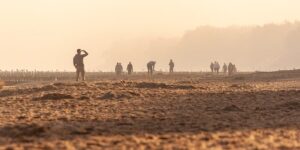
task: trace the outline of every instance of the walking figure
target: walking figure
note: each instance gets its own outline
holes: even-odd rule
[[[79,75],[81,74],[82,81],[85,81],[85,75],[84,60],[83,62],[84,57],[88,56],[88,54],[85,50],[77,49],[77,54],[74,56],[73,61],[74,66],[76,69],[76,81],[79,81]],[[82,51],[85,54],[81,54]]]

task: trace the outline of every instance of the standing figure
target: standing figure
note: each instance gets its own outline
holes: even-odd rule
[[[217,61],[215,61],[214,66],[214,71],[218,73],[216,74],[219,74],[220,65],[219,64]]]
[[[174,72],[174,67],[175,65],[172,59],[171,59],[169,63],[169,72],[172,73]]]
[[[151,61],[147,63],[148,74],[152,75],[155,69],[155,66],[156,62],[155,61]]]
[[[118,75],[119,65],[118,61],[117,64],[115,66],[115,71],[116,75]]]
[[[131,75],[133,71],[133,66],[131,62],[129,62],[129,64],[127,66],[128,75]]]
[[[230,62],[228,66],[228,74],[231,75],[233,74],[234,67],[232,63]]]
[[[212,74],[214,71],[214,64],[215,63],[211,62],[210,67]]]
[[[226,74],[228,70],[228,68],[226,64],[224,62],[223,69],[223,73]]]
[[[237,73],[237,69],[235,63],[233,66],[233,70],[232,71],[233,73]]]
[[[123,71],[123,69],[122,64],[117,62],[117,65],[116,63],[115,69],[116,75],[121,75]]]
[[[82,81],[86,80],[85,79],[85,75],[84,60],[83,62],[84,57],[88,56],[88,54],[85,50],[77,49],[77,53],[74,57],[73,59],[73,63],[76,69],[76,81],[79,81],[79,76],[81,73]],[[85,54],[81,54],[82,51]]]

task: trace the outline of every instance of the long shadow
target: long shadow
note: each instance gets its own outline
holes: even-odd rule
[[[43,139],[47,140],[56,139],[72,139],[76,137],[101,136],[128,135],[158,134],[177,133],[197,133],[204,132],[208,133],[222,131],[234,131],[247,130],[266,129],[289,128],[300,130],[300,91],[296,90],[289,91],[280,91],[238,92],[230,94],[222,93],[197,93],[191,96],[185,95],[177,98],[189,105],[178,106],[176,105],[165,106],[169,109],[167,110],[160,109],[149,111],[149,116],[142,118],[130,117],[129,115],[119,119],[98,120],[80,119],[50,121],[42,123],[22,124],[4,126],[0,128],[0,137],[7,139],[11,142],[33,142],[27,139]],[[163,115],[153,115],[157,112],[164,112]],[[0,140],[0,144],[4,144],[7,140]],[[176,99],[173,103],[177,103]]]

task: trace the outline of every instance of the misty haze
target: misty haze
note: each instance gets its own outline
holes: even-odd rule
[[[209,62],[216,61],[223,63],[233,62],[239,65],[239,71],[271,71],[293,69],[299,68],[300,64],[300,60],[298,57],[300,53],[300,43],[298,42],[300,38],[300,22],[287,22],[283,23],[259,25],[255,26],[234,26],[224,27],[202,26],[186,31],[182,36],[163,38],[165,37],[148,37],[126,38],[114,41],[105,48],[100,51],[93,49],[89,50],[94,54],[87,60],[87,69],[90,71],[112,71],[116,62],[121,62],[126,65],[130,60],[135,65],[136,71],[145,71],[147,61],[152,60],[157,60],[157,69],[164,71],[168,70],[168,60],[173,58],[177,65],[176,71],[209,71]],[[44,47],[40,47],[36,52],[24,49],[16,57],[25,63],[19,64],[18,61],[13,61],[15,53],[8,52],[7,56],[1,60],[3,68],[7,70],[13,69],[46,70],[71,70],[72,65],[70,58],[74,49],[66,50],[70,52],[58,52],[54,46],[53,52],[49,51],[49,54],[43,52]],[[47,63],[40,65],[44,67],[38,66],[38,62],[45,62]],[[8,63],[10,68],[4,65]],[[58,61],[63,64],[58,64]],[[49,63],[49,66],[44,65]]]
[[[115,42],[109,50],[103,54],[103,58],[105,58],[106,62],[104,66],[109,66],[115,62],[120,61],[126,63],[130,60],[134,62],[139,70],[145,69],[145,60],[158,60],[158,68],[165,70],[167,70],[169,59],[174,59],[177,63],[177,70],[182,71],[208,71],[210,62],[215,61],[226,62],[224,63],[234,62],[239,65],[240,70],[245,71],[269,71],[274,70],[299,68],[300,64],[300,43],[298,42],[300,38],[300,25],[299,21],[294,23],[272,24],[268,24],[261,26],[236,26],[220,28],[208,26],[202,26],[193,30],[187,31],[182,37],[166,38],[144,39],[127,40]]]

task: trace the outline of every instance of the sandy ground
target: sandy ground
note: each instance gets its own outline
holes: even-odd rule
[[[12,87],[5,87],[0,92],[0,149],[83,149],[267,149],[300,149],[300,74],[298,70],[298,73],[257,73],[230,77],[190,74],[164,75],[157,75],[151,78],[144,76],[123,77],[119,78],[116,77],[82,83],[71,82],[37,83],[22,84]]]

